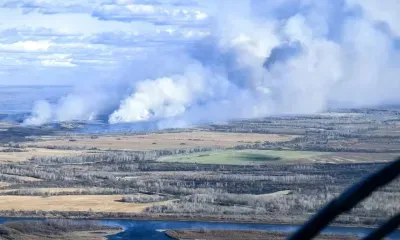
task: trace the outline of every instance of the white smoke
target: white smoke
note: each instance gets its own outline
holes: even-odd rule
[[[47,122],[52,120],[52,113],[51,107],[49,103],[45,101],[40,101],[36,102],[33,108],[30,118],[27,119],[23,122],[27,125],[40,125]]]
[[[109,123],[130,122],[148,120],[152,118],[165,118],[172,117],[183,114],[193,101],[203,98],[207,99],[207,95],[213,90],[214,81],[207,81],[207,79],[212,79],[212,76],[207,74],[205,69],[198,65],[189,65],[183,74],[169,77],[165,77],[154,80],[146,80],[138,83],[134,92],[131,96],[122,101],[121,106],[110,116]]]
[[[396,13],[400,8],[399,1],[359,0],[282,0],[276,1],[245,0],[241,1],[220,1],[216,8],[215,21],[211,36],[194,45],[184,54],[180,53],[171,61],[175,63],[173,68],[158,69],[156,77],[152,79],[150,73],[143,81],[132,81],[132,92],[126,96],[120,95],[111,98],[103,93],[95,96],[91,99],[81,93],[67,97],[54,106],[47,106],[42,102],[34,109],[32,117],[26,120],[26,124],[37,124],[49,121],[90,119],[104,113],[103,103],[109,102],[110,107],[116,106],[109,116],[109,123],[148,121],[159,121],[159,127],[169,127],[184,126],[205,121],[225,120],[233,118],[256,117],[282,113],[313,113],[322,111],[333,102],[342,106],[366,106],[400,102],[400,81],[397,77],[400,73],[400,50],[394,43],[400,36],[400,21]]]
[[[31,113],[31,116],[24,121],[23,124],[28,125],[41,125],[50,122],[61,122],[77,120],[81,120],[88,121],[98,119],[102,114],[106,114],[114,109],[119,105],[115,105],[119,100],[122,93],[116,89],[119,86],[80,86],[80,88],[76,88],[73,93],[60,98],[57,103],[50,103],[47,101],[42,100],[35,103]]]

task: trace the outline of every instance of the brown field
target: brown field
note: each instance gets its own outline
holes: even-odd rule
[[[54,193],[62,193],[60,192],[69,193],[76,192],[80,190],[85,190],[82,188],[21,188],[19,189],[6,189],[0,190],[0,193],[5,194],[15,191],[26,192],[45,193],[45,192]]]
[[[51,149],[35,148],[26,148],[27,152],[0,152],[0,163],[15,162],[21,162],[26,161],[33,157],[34,156],[59,156],[78,155],[84,153],[85,153],[85,151],[65,150],[55,150]],[[3,149],[5,148],[0,148],[0,150]]]
[[[33,187],[27,188],[15,188],[9,187],[11,184],[6,183],[0,191],[0,194],[5,195],[12,195],[16,192],[20,195],[25,195],[29,196],[31,195],[42,196],[46,195],[50,196],[55,195],[69,195],[73,194],[75,195],[79,194],[84,195],[93,195],[104,194],[104,192],[109,191],[110,191],[110,189],[98,187],[78,188],[80,187],[74,188],[31,188]],[[1,184],[0,187],[2,186]]]
[[[171,148],[213,147],[233,147],[242,144],[244,142],[253,143],[259,141],[263,142],[264,141],[277,142],[288,141],[296,137],[289,135],[267,134],[239,133],[205,132],[200,131],[194,132],[172,133],[156,133],[140,135],[124,136],[101,136],[96,139],[92,139],[88,136],[79,136],[73,138],[77,141],[70,141],[71,137],[67,137],[60,139],[60,137],[42,137],[40,142],[34,143],[38,146],[63,146],[86,147],[95,147],[101,149],[152,150]]]
[[[37,210],[46,211],[87,211],[91,210],[95,212],[114,212],[137,213],[141,212],[155,203],[129,203],[121,202],[123,195],[74,195],[72,196],[54,196],[50,197],[30,196],[0,196],[0,211],[13,209],[17,211],[33,211]],[[161,204],[161,202],[155,204]]]

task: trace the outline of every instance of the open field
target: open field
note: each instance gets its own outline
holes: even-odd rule
[[[221,164],[244,165],[254,164],[257,165],[261,164],[282,163],[331,163],[335,164],[344,163],[381,162],[392,161],[398,154],[390,153],[383,154],[375,153],[371,153],[367,154],[363,153],[338,153],[322,152],[300,151],[287,151],[265,150],[224,150],[220,151],[186,154],[161,157],[158,161],[169,162],[179,162],[203,164]]]
[[[27,195],[32,194],[38,194],[42,193],[44,195],[45,193],[49,193],[50,195],[54,195],[60,193],[72,193],[80,191],[84,192],[82,191],[86,190],[82,188],[22,188],[14,189],[10,188],[5,190],[0,190],[0,194],[8,194],[13,192],[14,191],[18,191]],[[1,188],[1,184],[0,186]]]
[[[105,149],[122,150],[133,150],[137,151],[148,150],[154,150],[170,148],[182,148],[205,147],[219,147],[224,148],[237,146],[242,142],[253,143],[263,141],[277,142],[288,141],[295,137],[290,135],[266,134],[232,133],[207,132],[201,131],[196,131],[194,132],[170,133],[155,133],[138,135],[106,136],[99,136],[93,140],[90,136],[75,136],[71,142],[72,137],[65,137],[61,139],[58,137],[41,137],[39,142],[35,142],[35,145],[42,147],[49,146],[92,147],[105,150]]]
[[[386,162],[394,161],[393,160],[400,155],[396,153],[353,153],[339,152],[331,153],[323,155],[313,156],[305,159],[306,161],[312,163],[330,163],[334,164],[349,163],[357,163]]]
[[[148,207],[153,205],[150,203],[125,203],[120,201],[123,196],[119,195],[81,195],[79,196],[54,196],[50,197],[30,196],[0,196],[0,211],[13,209],[17,211],[33,211],[37,210],[46,211],[74,211],[115,212],[140,213]]]
[[[51,149],[37,148],[25,148],[20,152],[2,152],[8,148],[1,148],[0,146],[0,163],[13,162],[17,162],[26,161],[34,156],[59,156],[78,155],[84,153],[88,151],[66,150]]]
[[[287,161],[292,161],[299,160],[300,163],[304,159],[320,156],[327,155],[330,153],[316,152],[286,151],[259,150],[227,150],[223,151],[219,151],[199,153],[188,154],[182,155],[168,156],[160,158],[159,161],[172,162],[184,162],[188,163],[209,164],[230,164],[237,165],[260,164],[264,164],[276,162]]]

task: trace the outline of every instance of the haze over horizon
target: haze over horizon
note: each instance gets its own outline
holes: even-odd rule
[[[375,0],[281,0],[277,1],[251,0],[234,1],[125,0],[70,1],[40,0],[5,0],[0,5],[0,85],[70,85],[74,87],[56,102],[50,102],[43,99],[35,103],[31,115],[24,123],[32,126],[54,121],[90,120],[107,115],[109,124],[148,121],[157,121],[159,128],[184,126],[210,121],[267,116],[271,114],[296,114],[321,112],[331,105],[349,107],[374,106],[387,103],[400,103],[400,17],[397,13],[400,9],[400,2],[393,0],[382,2]]]

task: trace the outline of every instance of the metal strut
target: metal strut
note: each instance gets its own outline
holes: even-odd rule
[[[400,157],[380,170],[354,185],[348,189],[338,197],[330,202],[311,219],[296,232],[287,239],[292,240],[306,240],[311,239],[316,236],[331,222],[339,215],[352,209],[357,204],[367,197],[373,192],[379,188],[393,181],[400,173]],[[376,234],[386,233],[392,227],[392,223],[389,219],[389,227],[387,227],[385,223],[382,227],[386,227],[383,230],[377,229],[373,234],[378,231]],[[394,218],[394,222],[398,221],[398,218]]]

